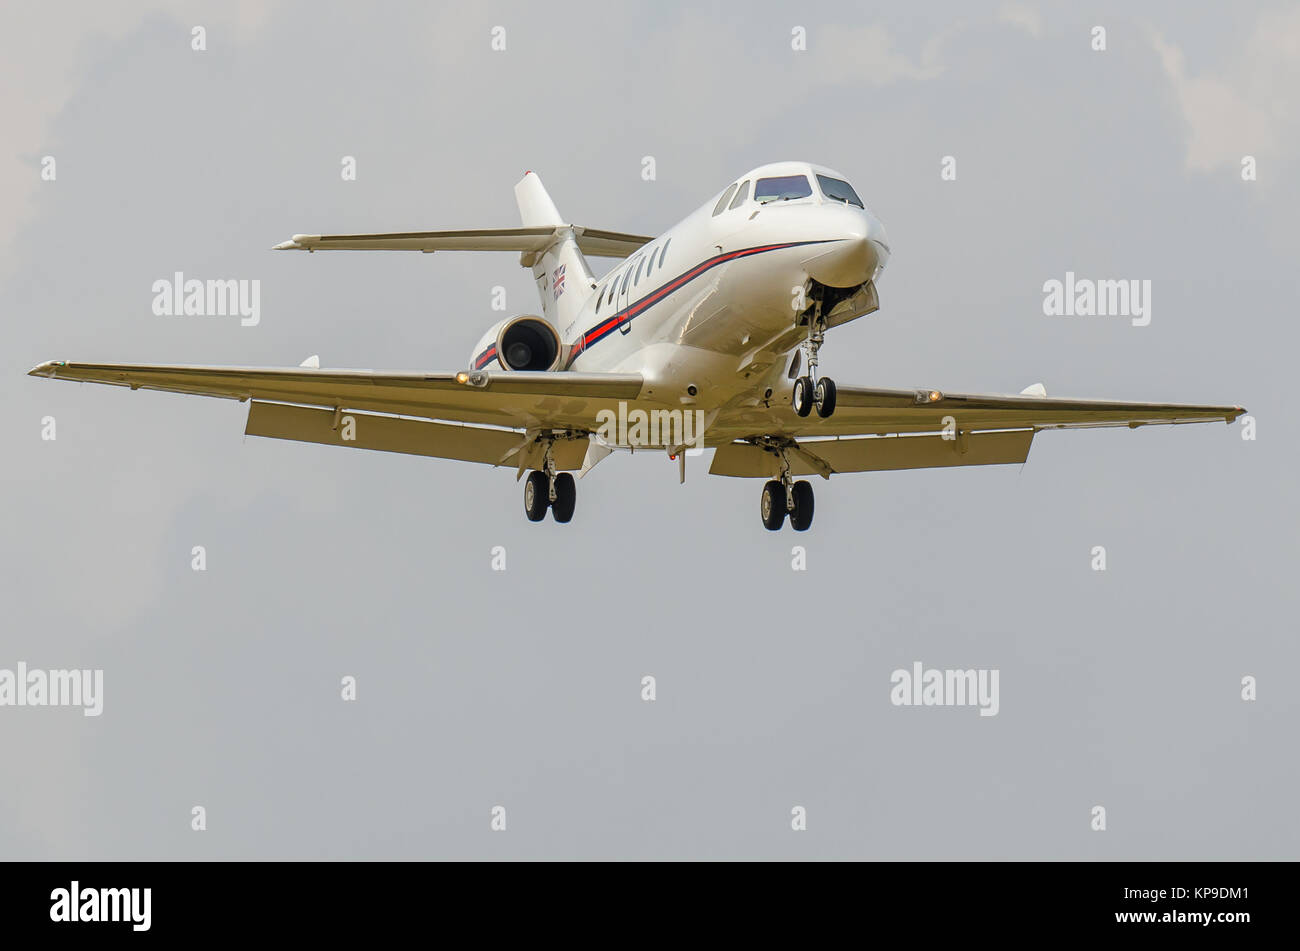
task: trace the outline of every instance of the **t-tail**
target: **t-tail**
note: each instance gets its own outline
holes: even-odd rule
[[[594,278],[577,240],[582,229],[577,231],[562,218],[538,175],[530,171],[514,186],[522,223],[525,228],[555,228],[554,237],[542,250],[522,252],[520,263],[532,269],[544,315],[561,334],[580,312],[593,291]]]

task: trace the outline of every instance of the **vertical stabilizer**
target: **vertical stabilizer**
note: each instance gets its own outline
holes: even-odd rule
[[[515,187],[515,192],[523,227],[554,227],[565,223],[538,176],[529,170]]]
[[[532,268],[544,315],[560,333],[564,343],[570,343],[576,330],[571,326],[593,291],[594,277],[578,246],[573,230],[563,219],[537,175],[529,170],[514,188],[523,227],[551,227],[557,229],[555,240],[542,253],[525,255],[522,263]]]

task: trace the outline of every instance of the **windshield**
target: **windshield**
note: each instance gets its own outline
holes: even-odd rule
[[[819,174],[817,179],[823,193],[827,198],[855,205],[860,208],[864,208],[863,203],[854,190],[847,182]]]
[[[771,201],[803,198],[812,196],[811,186],[805,175],[793,175],[761,179],[757,182],[754,192],[754,199],[762,204]]]

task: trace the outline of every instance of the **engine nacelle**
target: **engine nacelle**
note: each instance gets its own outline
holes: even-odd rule
[[[558,331],[544,318],[534,315],[520,315],[500,322],[488,330],[480,340],[471,355],[470,369],[485,369],[495,365],[508,370],[531,371],[547,371],[559,369],[564,351]]]

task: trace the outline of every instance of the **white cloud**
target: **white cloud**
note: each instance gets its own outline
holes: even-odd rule
[[[945,34],[937,34],[926,42],[918,58],[914,59],[899,51],[890,31],[880,26],[840,26],[818,30],[816,54],[822,78],[830,82],[854,81],[876,86],[884,86],[902,81],[934,79],[943,73],[940,55]]]
[[[1186,161],[1189,170],[1212,171],[1227,165],[1235,166],[1247,154],[1275,164],[1295,158],[1300,150],[1300,8],[1263,14],[1245,44],[1218,74],[1191,74],[1182,49],[1157,34],[1152,42],[1171,83],[1190,133]]]
[[[268,7],[254,0],[215,5],[173,3],[166,0],[145,0],[128,11],[108,4],[7,4],[0,22],[0,85],[8,91],[3,109],[6,138],[12,151],[0,158],[0,252],[6,249],[31,211],[38,188],[42,188],[40,158],[53,150],[49,141],[52,124],[84,80],[84,71],[99,49],[133,32],[152,15],[167,14],[177,21],[176,43],[189,46],[191,26],[206,26],[209,44],[220,41],[223,31],[234,43],[245,43],[264,26]]]
[[[1042,36],[1043,26],[1042,18],[1038,10],[1024,3],[1014,2],[1006,2],[1001,5],[997,15],[999,20],[1023,30],[1030,35],[1036,38]]]

